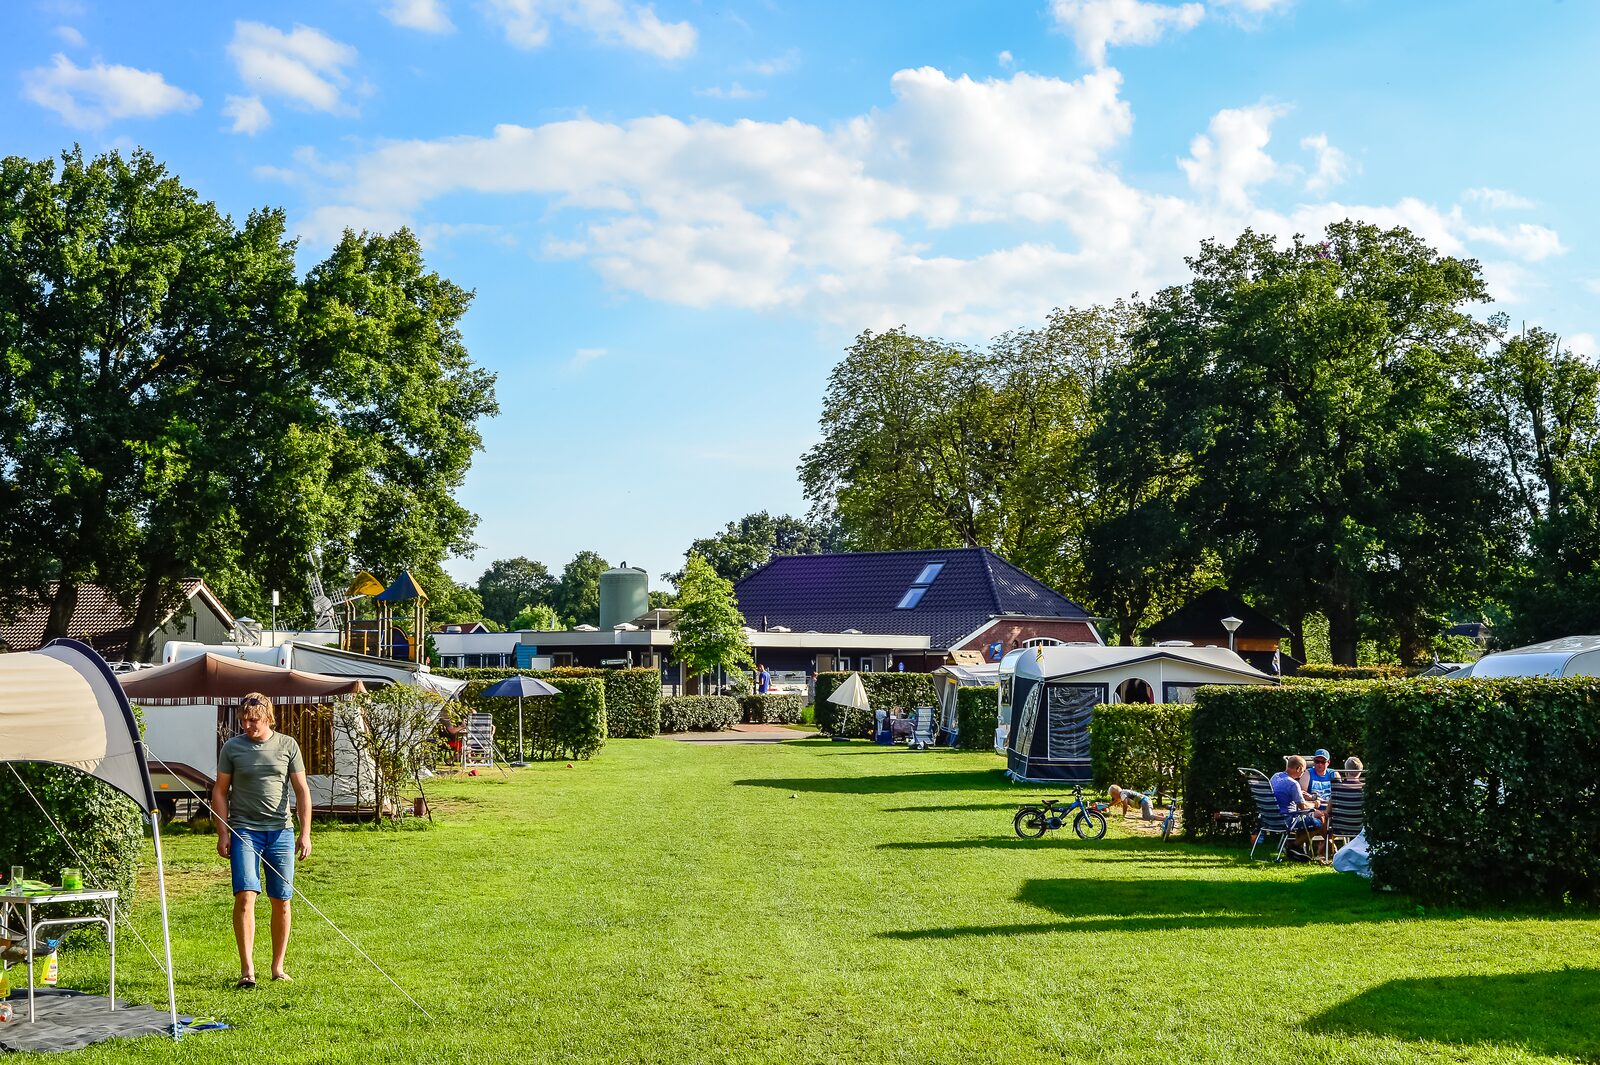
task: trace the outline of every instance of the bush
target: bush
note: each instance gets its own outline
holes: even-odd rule
[[[962,687],[957,690],[956,708],[957,726],[957,748],[965,750],[992,750],[998,722],[998,686],[982,686],[978,687]]]
[[[141,814],[135,801],[83,772],[58,766],[33,763],[15,763],[0,771],[0,809],[7,811],[0,819],[0,855],[6,855],[5,863],[23,865],[27,878],[58,883],[61,868],[74,865],[82,870],[86,887],[119,891],[118,909],[133,907],[135,881],[142,853],[143,830]],[[76,849],[77,856],[12,774],[13,767]]]
[[[891,672],[865,672],[860,674],[873,709],[910,711],[919,706],[937,705],[931,673]],[[815,677],[815,710],[817,727],[822,731],[837,735],[870,737],[875,726],[875,714],[838,706],[826,700],[851,674],[847,672],[820,672]]]
[[[1192,706],[1181,703],[1155,704],[1132,703],[1096,706],[1090,720],[1090,753],[1096,787],[1104,789],[1113,783],[1145,792],[1153,789],[1159,802],[1182,789],[1189,762],[1191,741],[1190,729]]]
[[[613,738],[654,736],[659,730],[660,681],[658,672],[647,668],[601,669],[585,667],[561,667],[549,670],[520,670],[504,667],[434,669],[441,676],[469,681],[457,697],[466,711],[491,713],[495,721],[497,746],[508,758],[515,747],[516,723],[516,699],[482,699],[481,692],[496,681],[519,675],[531,676],[555,684],[562,680],[596,678],[604,680],[609,736]],[[525,701],[525,713],[532,706]]]
[[[607,736],[606,686],[600,677],[562,679],[551,681],[563,692],[560,699],[547,698],[537,701],[552,705],[552,735],[536,752],[536,758],[588,759],[603,746]]]
[[[608,734],[613,737],[642,738],[653,737],[660,731],[661,707],[661,680],[658,671],[648,668],[609,669],[603,674]]]
[[[705,696],[674,696],[661,699],[661,732],[666,733],[697,731],[720,731],[729,729],[740,720],[740,703],[732,696],[709,695]]]
[[[1411,675],[1411,671],[1398,664],[1375,664],[1364,666],[1342,666],[1329,664],[1307,663],[1298,669],[1295,676],[1302,678],[1321,680],[1380,680],[1404,678]]]
[[[799,695],[774,693],[765,695],[747,695],[740,699],[742,720],[746,723],[791,724],[800,722],[806,699]]]
[[[1434,681],[1376,686],[1367,693],[1369,775],[1365,808],[1375,886],[1395,888],[1424,901],[1460,904],[1546,903],[1600,906],[1600,784],[1600,682],[1592,679],[1550,680],[1518,678],[1487,681]]]
[[[1365,696],[1374,686],[1373,682],[1282,686],[1223,685],[1200,688],[1190,716],[1191,751],[1182,791],[1186,803],[1185,831],[1190,837],[1234,829],[1238,826],[1217,826],[1212,815],[1223,810],[1244,814],[1248,823],[1255,807],[1238,767],[1252,767],[1271,774],[1281,769],[1283,756],[1292,753],[1308,754],[1319,747],[1329,749],[1337,766],[1351,753],[1366,758],[1365,729]]]

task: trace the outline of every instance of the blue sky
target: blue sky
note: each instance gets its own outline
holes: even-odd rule
[[[463,328],[475,360],[498,374],[501,406],[462,496],[482,517],[479,554],[448,567],[469,581],[492,559],[525,553],[557,568],[581,548],[661,572],[675,568],[688,542],[751,510],[803,511],[794,464],[814,438],[826,373],[857,331],[895,325],[969,341],[1040,320],[1051,307],[1105,300],[1180,280],[1197,241],[1252,226],[1284,236],[1348,216],[1411,226],[1441,249],[1481,260],[1500,311],[1560,331],[1579,351],[1598,352],[1600,275],[1590,188],[1598,154],[1583,77],[1600,42],[1600,5],[1572,0],[1027,0],[977,3],[565,0],[335,0],[231,4],[13,0],[0,50],[3,150],[39,158],[78,141],[89,151],[146,146],[190,184],[237,216],[262,203],[285,206],[310,264],[343,227],[416,228],[436,269],[478,293]]]

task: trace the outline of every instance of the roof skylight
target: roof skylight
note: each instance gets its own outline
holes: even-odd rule
[[[942,560],[926,564],[912,583],[911,587],[906,591],[897,605],[897,609],[910,609],[918,605],[931,584],[940,573],[945,564]]]

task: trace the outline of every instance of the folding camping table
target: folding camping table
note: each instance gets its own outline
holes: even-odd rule
[[[39,895],[22,895],[0,894],[0,926],[10,928],[13,909],[21,908],[26,929],[29,1017],[30,1022],[34,1021],[34,957],[38,933],[48,928],[95,924],[103,925],[109,948],[109,977],[108,998],[111,1010],[115,1010],[115,982],[116,962],[115,925],[117,892],[112,890],[62,891]],[[81,902],[100,902],[105,904],[106,915],[52,918],[36,921],[34,912],[37,907]]]

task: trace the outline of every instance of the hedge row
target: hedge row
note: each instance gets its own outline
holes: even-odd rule
[[[1375,683],[1355,683],[1282,686],[1225,685],[1200,688],[1190,715],[1190,762],[1183,791],[1185,803],[1185,832],[1190,836],[1240,831],[1238,821],[1219,825],[1212,816],[1222,810],[1250,815],[1254,809],[1249,790],[1237,769],[1244,766],[1272,774],[1282,769],[1284,756],[1294,753],[1308,755],[1317,748],[1328,748],[1338,766],[1351,753],[1366,758],[1365,726],[1366,696]]]
[[[992,750],[998,723],[998,687],[994,686],[960,687],[956,695],[957,747],[964,750]]]
[[[131,908],[136,901],[135,882],[143,853],[143,823],[136,803],[81,771],[38,763],[13,763],[13,767],[51,817],[45,815],[8,768],[0,773],[0,852],[1,860],[24,867],[26,878],[57,883],[62,867],[80,867],[87,888],[119,891],[118,910]],[[47,916],[79,916],[98,911],[98,904],[74,904]],[[74,842],[75,855],[61,833]],[[49,822],[52,816],[62,833]]]
[[[910,711],[919,706],[935,705],[936,697],[931,673],[893,672],[865,672],[860,674],[873,709]],[[815,678],[815,716],[818,729],[831,734],[858,737],[870,737],[875,724],[875,714],[844,708],[828,702],[828,698],[851,674],[847,672],[819,672]]]
[[[1306,663],[1297,669],[1295,676],[1309,679],[1330,680],[1374,680],[1399,679],[1411,675],[1412,671],[1398,664],[1375,664],[1364,666],[1345,666],[1316,663]]]
[[[1600,688],[1600,681],[1587,678],[1567,680],[1432,681],[1378,686],[1367,694],[1368,785],[1365,807],[1375,885],[1395,888],[1424,901],[1473,905],[1535,902],[1600,906]]]
[[[1182,790],[1190,756],[1192,706],[1180,703],[1156,704],[1131,703],[1096,706],[1090,720],[1090,753],[1095,785],[1102,790],[1113,784],[1144,791],[1154,791],[1158,803]]]
[[[740,720],[740,700],[731,696],[709,695],[671,696],[662,699],[660,706],[661,732],[668,733],[694,731],[720,731],[730,729]]]
[[[747,695],[740,699],[742,720],[746,723],[791,724],[799,722],[806,703],[801,695],[772,693],[765,695]]]
[[[555,683],[562,680],[590,678],[603,680],[609,738],[650,737],[660,731],[661,688],[658,671],[647,668],[599,669],[584,667],[560,667],[548,670],[521,670],[503,667],[437,669],[432,672],[441,676],[469,681],[458,697],[466,710],[491,712],[495,716],[498,738],[514,746],[515,699],[481,699],[481,691],[496,681],[519,675],[529,676]],[[509,720],[513,731],[508,741],[500,723],[508,712],[503,703],[509,704]]]

